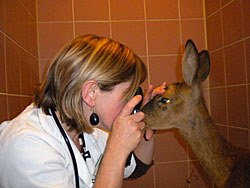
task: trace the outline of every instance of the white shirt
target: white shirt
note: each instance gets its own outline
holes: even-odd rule
[[[18,187],[31,188],[43,187],[44,188],[54,188],[58,187],[63,188],[71,188],[75,187],[75,178],[74,169],[69,151],[64,139],[61,134],[52,116],[44,114],[40,108],[38,108],[31,104],[18,116],[14,120],[3,122],[0,126],[0,188],[14,188]],[[107,139],[109,134],[106,132],[97,128],[94,128],[94,132],[90,134],[84,134],[86,146],[86,150],[90,151],[91,157],[85,161],[79,151],[76,147],[72,140],[68,137],[75,156],[78,168],[80,187],[89,188],[93,187],[92,179],[94,178],[93,174],[96,169],[95,167],[100,155],[102,155],[105,148]],[[136,164],[133,156],[130,165],[125,168],[124,174],[124,178],[129,177],[135,169]]]

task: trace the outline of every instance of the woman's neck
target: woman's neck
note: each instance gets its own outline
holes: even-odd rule
[[[71,131],[67,130],[69,129],[69,127],[65,125],[64,128],[69,136],[73,141],[76,146],[81,153],[83,149],[79,141],[79,135],[76,130]]]
[[[68,126],[64,123],[62,123],[62,126],[63,128],[72,140],[80,152],[82,152],[83,149],[81,145],[80,146],[79,137],[79,132],[78,134],[76,130],[69,131],[69,126]],[[56,113],[56,117],[57,115],[58,119],[60,119],[60,122],[62,122],[60,118],[60,117],[59,113],[57,111]]]

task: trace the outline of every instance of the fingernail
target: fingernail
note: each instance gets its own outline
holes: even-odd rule
[[[149,141],[146,137],[146,133],[144,133],[144,137],[143,135],[145,141]]]

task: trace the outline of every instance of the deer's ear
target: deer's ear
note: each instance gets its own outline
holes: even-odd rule
[[[204,50],[199,53],[199,61],[200,59],[199,68],[197,74],[197,78],[200,83],[204,81],[208,77],[210,70],[210,61],[209,52],[206,50]]]
[[[199,61],[198,52],[195,46],[195,45],[192,40],[188,40],[186,43],[185,48],[185,50],[182,63],[182,70],[183,78],[187,85],[191,86],[195,78],[196,80],[197,76],[198,75],[196,75],[199,64],[198,65]]]

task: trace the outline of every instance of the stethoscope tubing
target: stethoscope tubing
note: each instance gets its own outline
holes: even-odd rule
[[[77,188],[81,187],[79,185],[79,180],[78,169],[75,156],[72,148],[68,138],[60,122],[55,113],[55,110],[51,108],[51,110],[50,108],[53,117],[63,137],[70,153],[72,160],[74,169],[75,177],[76,188]]]

